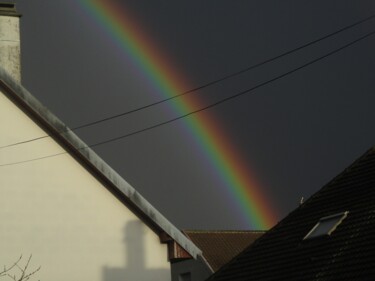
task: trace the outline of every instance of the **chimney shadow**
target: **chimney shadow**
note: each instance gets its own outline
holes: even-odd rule
[[[145,227],[141,221],[131,221],[126,224],[124,228],[124,251],[125,263],[124,267],[113,267],[103,266],[103,281],[139,281],[170,280],[171,273],[169,269],[154,269],[146,268],[146,264],[145,234]]]

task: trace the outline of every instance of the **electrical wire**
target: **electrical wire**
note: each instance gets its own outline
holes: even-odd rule
[[[347,48],[375,34],[375,30],[363,36],[340,47],[324,55],[310,61],[298,67],[288,71],[271,79],[261,83],[251,88],[245,90],[233,95],[201,108],[187,113],[166,121],[145,128],[128,134],[113,138],[90,145],[84,146],[86,147],[77,148],[77,150],[81,150],[95,147],[106,144],[138,134],[151,130],[156,128],[176,121],[189,116],[208,109],[223,103],[254,91],[255,90],[262,87],[281,79],[292,74],[313,64],[322,60]],[[11,163],[1,164],[0,167],[9,166],[25,163],[31,162],[48,158],[59,156],[59,155],[68,154],[68,152],[63,152],[61,153],[53,154],[42,157],[21,161]]]
[[[336,35],[342,32],[361,24],[371,20],[375,18],[375,14],[372,15],[342,28],[317,39],[311,41],[300,46],[280,54],[271,58],[267,59],[255,64],[217,79],[197,87],[171,97],[154,102],[125,112],[110,116],[106,118],[101,119],[87,123],[71,128],[65,131],[60,132],[60,134],[64,133],[68,131],[74,131],[102,123],[147,109],[180,97],[200,90],[216,84],[244,73],[259,67],[276,60],[293,53],[310,46],[315,44],[328,38]],[[6,145],[0,147],[2,149],[31,142],[50,137],[49,135],[39,137]]]

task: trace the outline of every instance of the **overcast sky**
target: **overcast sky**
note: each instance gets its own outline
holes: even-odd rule
[[[301,196],[307,198],[340,172],[375,143],[374,119],[375,85],[375,35],[289,76],[211,109],[212,114],[244,158],[246,166],[255,176],[267,198],[268,204],[277,211],[279,220],[297,207]],[[191,89],[292,49],[365,18],[375,13],[375,2],[370,0],[335,1],[319,0],[295,0],[279,1],[249,0],[245,1],[213,0],[207,1],[141,0],[125,1],[121,4],[136,20],[139,27],[168,59],[176,71],[185,77]],[[77,8],[76,0],[17,0],[18,9],[23,15],[21,22],[22,50],[22,77],[25,87],[64,122],[72,127],[119,113],[153,102],[161,98],[142,84],[143,79],[134,70],[110,39],[88,14]],[[180,121],[103,146],[95,148],[96,152],[170,220],[179,228],[242,229],[248,226],[211,172],[210,168],[186,135],[184,121]],[[375,30],[375,19],[296,53],[202,91],[206,102],[213,102],[218,98],[250,88],[325,54]],[[163,106],[156,112],[147,112],[75,132],[89,144],[124,134],[160,121],[158,117],[169,106]]]

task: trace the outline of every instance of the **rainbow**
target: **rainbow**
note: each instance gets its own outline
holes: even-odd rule
[[[220,182],[224,184],[226,191],[234,202],[234,206],[238,207],[248,227],[255,229],[267,229],[275,224],[277,216],[273,209],[268,203],[261,189],[233,146],[231,142],[212,114],[203,112],[184,119],[187,129],[207,159]],[[172,69],[167,59],[163,57],[149,37],[144,34],[137,23],[125,9],[114,0],[81,0],[77,1],[79,8],[89,15],[92,21],[105,31],[109,38],[134,65],[145,79],[166,98],[180,94],[186,89],[187,84],[174,68]],[[197,109],[202,105],[198,95],[186,95],[175,100],[171,104],[178,115],[182,115]]]

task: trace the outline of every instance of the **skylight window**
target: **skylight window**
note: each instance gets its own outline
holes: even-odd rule
[[[319,237],[330,235],[337,227],[347,216],[349,212],[347,211],[342,213],[341,213],[321,218],[318,222],[310,231],[304,238],[304,240]]]

